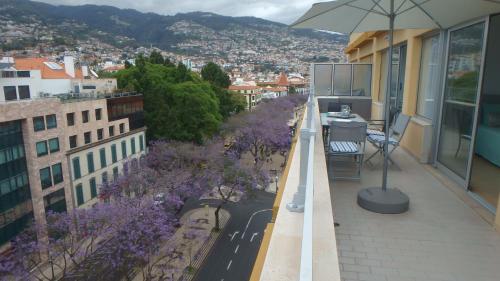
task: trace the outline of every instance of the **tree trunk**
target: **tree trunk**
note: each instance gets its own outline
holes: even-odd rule
[[[215,231],[219,231],[220,229],[220,222],[219,213],[222,206],[222,203],[218,205],[215,211],[215,225],[214,229]]]

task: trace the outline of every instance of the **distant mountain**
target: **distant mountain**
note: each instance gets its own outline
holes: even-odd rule
[[[292,42],[296,38],[306,38],[318,40],[325,43],[346,43],[347,37],[342,35],[308,30],[301,30],[289,29],[286,25],[254,17],[231,17],[202,12],[183,13],[172,16],[166,16],[153,13],[144,13],[130,9],[121,9],[109,6],[84,5],[80,6],[58,6],[26,0],[0,0],[0,19],[12,21],[16,23],[27,23],[34,22],[39,23],[56,31],[56,35],[67,36],[75,39],[98,38],[104,42],[117,46],[125,44],[135,44],[145,46],[153,45],[166,50],[173,50],[178,49],[179,44],[202,38],[206,40],[239,40],[238,32],[244,31],[261,36],[269,36],[267,40],[275,36],[288,37]],[[189,32],[194,27],[198,32]],[[259,37],[254,39],[259,41]]]

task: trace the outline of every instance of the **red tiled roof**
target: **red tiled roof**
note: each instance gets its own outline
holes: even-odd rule
[[[117,66],[112,66],[106,67],[102,70],[106,71],[117,71],[125,69],[125,66],[123,65],[115,65]]]
[[[58,70],[52,69],[43,62],[49,62],[48,58],[16,58],[14,64],[15,62],[15,68],[19,70],[41,70],[41,77],[44,79],[72,79],[74,78],[65,73],[64,64],[58,64],[63,68]],[[83,75],[81,69],[75,68],[75,78],[79,79],[83,79]]]
[[[288,78],[287,77],[285,73],[283,72],[282,72],[279,77],[277,83],[278,86],[288,86],[289,84]]]

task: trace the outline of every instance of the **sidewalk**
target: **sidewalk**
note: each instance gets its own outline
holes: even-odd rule
[[[154,267],[153,272],[160,275],[162,271],[168,271],[168,277],[173,279],[166,280],[182,280],[184,281],[191,280],[194,274],[199,267],[217,239],[222,232],[222,230],[230,218],[230,214],[224,209],[220,209],[220,217],[221,231],[216,233],[211,231],[215,224],[215,208],[199,208],[189,211],[181,217],[180,221],[182,225],[175,233],[164,247],[175,249],[176,253],[180,254],[182,258],[177,259],[167,264],[161,262]],[[141,272],[138,268],[136,277],[132,281],[142,281],[143,277]],[[187,268],[191,265],[193,269],[191,273]]]

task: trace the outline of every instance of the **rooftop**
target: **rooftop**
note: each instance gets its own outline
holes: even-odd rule
[[[53,62],[51,62],[46,58],[15,58],[14,63],[14,67],[18,70],[41,70],[41,77],[44,79],[71,79],[75,78],[79,79],[83,79],[82,70],[75,68],[75,77],[72,77],[67,74],[65,70],[65,65]],[[59,67],[51,67],[51,65],[57,66]]]

